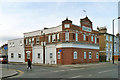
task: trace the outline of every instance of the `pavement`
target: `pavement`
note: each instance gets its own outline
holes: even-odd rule
[[[112,63],[113,62],[101,62],[99,63],[93,63],[83,64],[79,64],[65,65],[49,65],[35,64],[32,65],[36,66],[43,66],[44,67],[45,66],[50,67],[54,67],[67,68],[83,68],[92,67],[96,67],[101,65],[108,64],[108,65]],[[12,77],[18,75],[19,75],[20,71],[19,73],[19,70],[11,69],[2,68],[2,77],[3,79],[6,78]],[[118,62],[115,62],[115,64],[118,64]],[[13,63],[12,62],[12,64],[13,64]]]
[[[2,69],[2,79],[14,76],[19,74],[19,72],[17,70],[11,69],[2,68],[1,71]]]

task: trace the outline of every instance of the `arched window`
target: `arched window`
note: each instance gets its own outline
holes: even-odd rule
[[[74,59],[77,59],[77,53],[78,52],[74,51]]]

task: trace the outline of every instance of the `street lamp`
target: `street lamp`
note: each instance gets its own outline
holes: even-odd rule
[[[113,60],[113,65],[114,63],[114,21],[118,19],[120,19],[120,17],[113,19],[113,52],[112,56]]]

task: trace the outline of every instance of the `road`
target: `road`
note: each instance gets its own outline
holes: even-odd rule
[[[19,64],[15,65],[17,64],[12,65],[14,64],[10,64],[8,65],[10,69],[15,69],[20,71],[20,75],[13,77],[14,78],[118,78],[118,65],[108,64],[101,65],[99,66],[95,66],[88,68],[77,68],[61,67],[54,67],[38,66],[32,66],[33,68],[32,72],[31,70],[27,70],[26,67],[26,65],[17,65]],[[5,69],[6,65],[6,64],[4,64],[3,66]]]

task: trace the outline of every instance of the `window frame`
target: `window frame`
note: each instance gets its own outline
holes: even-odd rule
[[[73,55],[73,59],[77,59],[77,51],[74,51]]]
[[[64,24],[64,28],[70,28],[70,24]]]
[[[50,53],[50,59],[54,58],[53,57],[53,53]],[[51,54],[52,54],[52,55],[51,56]]]
[[[89,59],[92,59],[92,52],[89,52]],[[91,55],[90,56],[90,54],[91,54]]]
[[[84,59],[86,59],[87,58],[86,53],[85,51],[84,53]]]
[[[65,32],[65,41],[69,41],[69,32]]]

